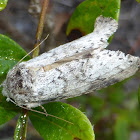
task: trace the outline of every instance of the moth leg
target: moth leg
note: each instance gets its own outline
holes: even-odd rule
[[[47,118],[48,114],[45,108],[41,105],[40,106],[44,112]]]

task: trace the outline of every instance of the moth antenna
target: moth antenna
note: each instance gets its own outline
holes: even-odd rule
[[[41,105],[40,106],[43,110],[45,112],[38,111],[30,108],[30,109],[26,107],[22,106],[16,104],[16,102],[15,102],[9,98],[7,98],[7,100],[12,102],[13,103],[17,106],[18,106],[24,109],[29,110],[33,112],[34,112],[45,115],[46,117],[49,116],[54,117],[52,118],[57,118],[58,119],[66,122],[73,125],[73,123],[58,117],[47,113],[45,108]]]
[[[49,38],[49,33],[43,40],[44,41],[42,41],[33,49],[22,58],[16,65],[18,65],[23,59],[24,61],[24,57],[25,58],[35,50],[46,40],[47,40],[48,36]]]

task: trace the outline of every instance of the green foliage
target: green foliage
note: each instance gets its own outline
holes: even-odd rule
[[[0,125],[1,125],[12,119],[12,118],[16,116],[19,110],[19,108],[14,105],[14,104],[10,102],[6,102],[6,97],[4,97],[0,94]],[[1,93],[2,88],[1,87],[0,91]]]
[[[10,69],[27,54],[24,49],[23,49],[15,42],[8,37],[1,34],[0,35],[0,85],[6,77],[7,73],[9,70]],[[30,58],[28,55],[25,59],[25,60],[29,60]]]
[[[67,31],[67,35],[69,35],[72,30],[79,30],[84,35],[92,32],[94,28],[94,24],[97,17],[101,15],[105,16],[106,17],[111,17],[117,20],[118,20],[119,16],[120,8],[120,0],[86,0],[78,6],[72,15],[68,24]]]
[[[0,0],[0,10],[1,12],[4,8],[5,10],[5,8],[7,4],[8,0]]]
[[[43,138],[45,140],[51,139],[56,140],[94,140],[94,135],[93,128],[91,124],[85,115],[77,109],[67,104],[59,102],[55,102],[44,105],[44,107],[49,115],[50,114],[59,117],[60,119],[56,118],[51,116],[47,116],[39,114],[32,112],[30,112],[30,119],[33,125]],[[41,111],[43,111],[39,109],[40,108],[37,108]],[[63,120],[60,120],[62,119],[65,119]],[[67,120],[68,122],[66,122]]]
[[[135,0],[139,3],[140,3],[140,0]]]
[[[0,85],[6,77],[7,73],[21,58],[27,54],[19,45],[8,37],[0,34]],[[6,101],[6,97],[3,97],[2,94],[0,94],[0,124],[2,124],[8,121],[14,117],[15,116],[16,116],[20,109],[13,104],[14,103],[8,102]],[[25,58],[25,60],[29,60],[30,58],[29,56]],[[1,87],[0,92],[1,93],[2,89]]]

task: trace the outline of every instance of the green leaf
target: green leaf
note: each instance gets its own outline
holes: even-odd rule
[[[8,37],[0,34],[0,85],[6,77],[7,73],[9,70],[10,69],[22,58],[27,54],[24,49],[23,49],[15,42]],[[28,56],[23,60],[28,60],[31,58]]]
[[[6,7],[8,0],[0,0],[0,11],[1,11]]]
[[[85,35],[92,32],[94,28],[94,24],[97,17],[101,15],[105,16],[106,17],[112,17],[114,19],[118,20],[119,16],[120,8],[120,0],[86,0],[80,4],[76,9],[71,17],[69,22],[68,24],[67,31],[67,35],[68,35],[74,30],[78,30],[84,35]]]
[[[0,85],[6,77],[8,71],[22,58],[27,54],[18,44],[6,36],[0,34]],[[9,102],[6,101],[6,97],[3,97],[1,93],[2,93],[2,87],[0,90],[0,125],[10,120],[11,119],[15,116],[16,116],[20,109],[21,108],[16,107],[13,103]],[[29,56],[25,58],[25,60],[29,60],[30,58]]]
[[[6,97],[2,96],[2,94],[0,94],[0,125],[5,123],[10,120],[14,117],[16,116],[19,111],[19,108],[14,105],[13,103],[9,102],[6,101]],[[2,89],[1,87],[0,91],[0,93]]]
[[[45,140],[94,140],[95,138],[93,129],[91,124],[86,116],[79,110],[75,108],[70,105],[64,103],[58,102],[53,102],[43,105],[49,115],[50,114],[58,117],[61,119],[54,118],[56,117],[48,116],[47,117],[44,115],[38,114],[34,112],[30,112],[29,116],[31,121],[33,125],[43,138]],[[40,110],[39,107],[38,110]],[[43,111],[42,109],[41,111]],[[64,120],[61,120],[62,119]],[[66,122],[67,121],[69,122]]]

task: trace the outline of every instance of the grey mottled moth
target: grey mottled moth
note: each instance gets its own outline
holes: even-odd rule
[[[62,45],[26,62],[23,62],[17,65],[11,70],[8,72],[7,77],[3,84],[3,95],[7,97],[7,99],[12,99],[17,105],[21,106],[25,106],[29,108],[35,107],[41,105],[43,101],[58,101],[58,100],[70,98],[84,94],[106,87],[115,83],[123,80],[133,75],[138,70],[140,63],[139,57],[135,57],[130,55],[126,55],[119,51],[112,51],[105,49],[109,43],[107,41],[111,35],[115,32],[118,26],[117,22],[111,18],[106,18],[100,15],[96,20],[94,32],[87,35],[69,43]]]

